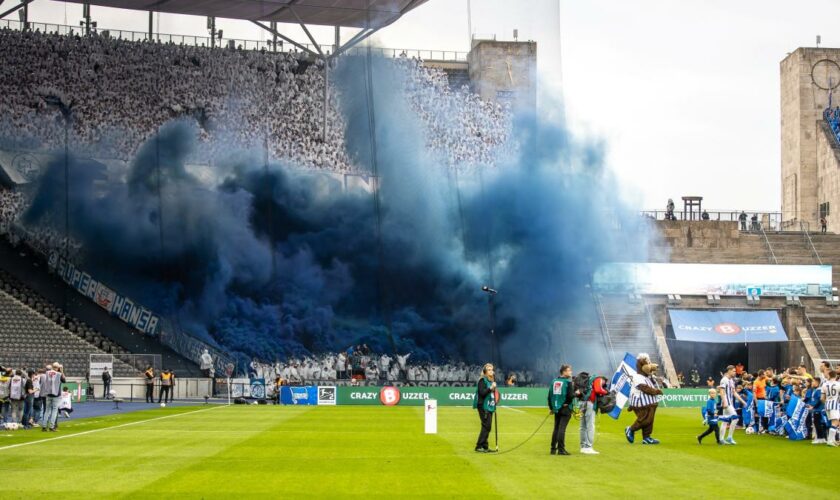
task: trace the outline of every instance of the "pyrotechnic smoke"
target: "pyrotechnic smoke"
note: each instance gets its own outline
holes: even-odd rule
[[[368,190],[344,190],[338,181],[319,173],[296,170],[293,165],[262,162],[258,153],[242,153],[236,161],[214,162],[218,183],[210,186],[191,175],[185,165],[196,144],[196,127],[185,122],[168,123],[143,147],[124,176],[95,177],[86,163],[69,158],[69,228],[64,228],[64,158],[59,158],[47,169],[26,219],[27,224],[51,224],[84,244],[83,267],[102,280],[200,336],[238,353],[268,359],[344,348],[363,341],[380,351],[415,351],[413,360],[453,358],[479,362],[491,356],[487,296],[479,288],[486,284],[500,291],[495,298],[502,359],[509,366],[556,365],[561,355],[582,368],[603,369],[606,359],[602,343],[577,336],[576,327],[593,321],[589,285],[593,271],[603,262],[645,259],[647,227],[622,200],[622,190],[603,162],[603,145],[576,141],[562,123],[545,123],[533,114],[521,114],[514,125],[519,152],[492,168],[460,169],[457,175],[427,151],[424,128],[406,101],[402,70],[387,60],[347,57],[334,71],[345,121],[348,152],[362,169],[373,175],[374,158],[379,182],[379,212]],[[453,123],[451,135],[463,133]]]

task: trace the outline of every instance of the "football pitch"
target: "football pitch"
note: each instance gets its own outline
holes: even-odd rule
[[[718,446],[710,436],[700,447],[694,437],[703,430],[697,409],[659,409],[654,436],[663,442],[656,446],[626,443],[622,430],[633,418],[626,411],[618,422],[599,415],[595,448],[602,454],[590,456],[578,454],[578,421],[570,421],[566,444],[573,456],[550,456],[551,418],[530,441],[508,454],[480,454],[473,451],[479,421],[475,411],[467,408],[439,408],[438,435],[424,435],[423,407],[211,406],[161,408],[88,419],[62,420],[59,432],[21,431],[0,433],[0,498],[36,498],[46,495],[57,498],[267,498],[380,496],[559,498],[571,495],[580,498],[782,498],[838,498],[840,487],[840,450],[769,436],[745,436],[742,430],[736,433],[737,446]],[[499,408],[500,450],[510,449],[529,437],[546,416],[548,410]]]

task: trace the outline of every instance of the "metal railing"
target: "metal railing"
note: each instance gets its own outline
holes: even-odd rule
[[[614,348],[604,312],[602,303],[599,294],[593,293],[592,295],[597,307],[599,320],[601,327],[602,333],[608,346],[611,365],[616,367],[618,364],[616,360]]]
[[[767,246],[769,253],[769,262],[773,264],[778,264],[777,260],[768,237],[763,227],[760,227],[760,231],[764,238],[765,243]]]
[[[778,212],[755,210],[744,210],[748,217],[741,230],[758,230],[758,227],[765,227],[771,231],[784,231],[790,229],[785,229],[788,225],[783,219],[783,212]],[[684,221],[695,221],[702,222],[706,220],[711,221],[740,222],[739,218],[742,210],[721,210],[705,211],[709,218],[704,220],[702,212],[673,211],[673,213],[673,220]],[[645,217],[656,220],[669,220],[669,212],[665,210],[643,210],[639,213]],[[752,215],[758,215],[758,220],[754,224],[750,219]]]
[[[819,344],[820,354],[823,358],[827,358],[828,354],[821,340],[814,327],[806,310],[803,307],[803,314],[805,318],[806,322],[806,327],[811,335],[812,339],[816,341],[815,345]]]
[[[185,45],[211,47],[211,38],[207,36],[184,35],[160,33],[152,33],[151,39],[148,32],[105,28],[91,28],[93,35],[103,36],[128,41],[166,43]],[[384,57],[395,58],[399,57],[418,58],[425,60],[466,62],[468,53],[460,51],[451,51],[393,48],[371,47],[373,54]],[[48,33],[57,33],[61,35],[81,35],[85,32],[78,27],[59,24],[31,22],[25,23],[9,19],[0,19],[0,29],[26,30]],[[229,38],[217,39],[215,46],[221,48],[228,48],[232,41],[234,49],[273,52],[284,51],[284,44],[279,39],[276,45],[272,40],[256,40]],[[345,54],[357,55],[367,51],[366,47],[357,47],[347,50]],[[331,54],[335,48],[333,44],[320,45],[321,50],[326,54]],[[315,45],[307,43],[300,44],[311,51],[316,51]],[[302,52],[292,46],[289,51],[293,53]]]
[[[801,228],[805,238],[806,244],[810,249],[820,265],[822,265],[822,261],[820,256],[810,236],[809,232],[804,228],[806,227],[804,221],[800,221],[800,228]]]

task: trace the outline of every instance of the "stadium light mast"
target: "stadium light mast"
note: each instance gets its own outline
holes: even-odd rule
[[[91,28],[96,28],[98,24],[94,21],[91,21],[90,7],[90,3],[86,2],[83,5],[83,20],[79,23],[84,29],[85,37],[90,35]]]
[[[495,332],[496,328],[495,305],[494,298],[498,291],[486,285],[480,289],[487,294],[488,298],[489,329],[491,341],[491,354],[494,364],[498,369],[501,365],[501,358],[498,340]]]

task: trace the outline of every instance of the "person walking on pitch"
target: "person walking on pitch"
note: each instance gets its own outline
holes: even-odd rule
[[[732,365],[728,365],[719,385],[721,392],[722,414],[719,420],[722,422],[720,429],[720,437],[723,441],[723,444],[732,445],[738,444],[734,441],[733,436],[739,419],[734,404],[736,398],[744,407],[747,404],[735,389],[735,382],[736,368]],[[729,435],[725,438],[727,426],[729,426]]]
[[[718,417],[718,404],[717,391],[714,389],[709,389],[708,393],[709,397],[701,411],[703,418],[703,423],[708,426],[708,429],[696,437],[699,444],[702,444],[703,438],[714,432],[716,441],[718,444],[722,444],[719,434]]]

